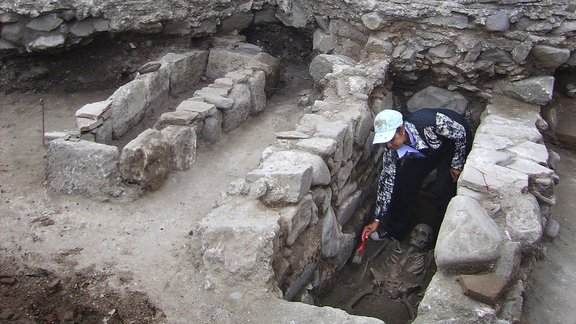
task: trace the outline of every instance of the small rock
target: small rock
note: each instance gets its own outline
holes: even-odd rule
[[[13,286],[17,281],[16,277],[12,276],[4,276],[0,277],[0,283],[9,286]]]
[[[204,289],[206,290],[210,290],[214,289],[214,285],[210,280],[206,279],[204,283]]]
[[[545,236],[548,240],[552,240],[556,238],[559,234],[560,226],[559,222],[554,219],[550,218],[549,218],[546,224],[544,231]]]
[[[158,62],[148,62],[138,69],[138,71],[140,74],[144,74],[156,71],[160,68],[162,64]]]
[[[456,278],[460,284],[464,292],[464,294],[475,300],[494,306],[498,301],[507,285],[506,278],[493,274],[486,274],[482,275],[462,275]]]

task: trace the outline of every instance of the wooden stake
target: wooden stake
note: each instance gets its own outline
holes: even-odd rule
[[[45,107],[43,98],[41,98],[39,103],[40,103],[42,111],[42,144],[44,148],[45,146]]]

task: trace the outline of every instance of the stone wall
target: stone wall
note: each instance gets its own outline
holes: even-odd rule
[[[227,202],[212,211],[200,224],[200,242],[204,266],[208,271],[206,287],[221,289],[248,281],[257,290],[274,291],[285,299],[314,303],[308,292],[321,289],[330,282],[350,257],[354,247],[354,237],[360,230],[370,202],[365,199],[373,191],[381,155],[372,144],[372,121],[380,107],[369,104],[368,98],[390,86],[385,77],[388,73],[389,61],[375,60],[358,63],[347,57],[335,55],[317,55],[309,70],[323,90],[323,98],[311,105],[294,130],[277,134],[277,143],[263,151],[260,167],[248,173],[245,178],[231,184]],[[473,148],[458,184],[458,194],[449,205],[436,245],[435,256],[438,269],[420,305],[417,321],[423,323],[451,320],[468,322],[501,320],[513,322],[518,320],[522,306],[522,287],[531,268],[519,264],[530,264],[554,202],[553,189],[557,177],[554,172],[540,131],[546,129],[546,122],[539,116],[539,106],[495,93],[483,113],[475,138]],[[413,97],[439,98],[434,94],[448,90],[432,89]],[[461,102],[457,93],[450,96],[445,93],[446,100]],[[536,99],[545,101],[549,94],[545,92]],[[381,100],[393,106],[393,101],[385,97]],[[453,109],[457,110],[463,104],[455,104]]]
[[[495,79],[519,80],[533,75],[550,75],[558,67],[573,67],[576,63],[573,50],[575,46],[576,16],[573,9],[574,1],[521,0],[453,1],[329,1],[309,0],[266,2],[262,1],[237,2],[233,1],[190,2],[181,0],[151,1],[140,1],[137,8],[114,0],[87,1],[76,0],[63,4],[45,1],[0,2],[0,54],[13,55],[28,51],[48,51],[82,44],[100,33],[116,33],[127,32],[172,34],[196,37],[240,31],[253,24],[278,23],[314,32],[314,49],[321,53],[340,54],[357,59],[376,53],[385,53],[394,59],[390,67],[398,81],[409,85],[418,86],[425,82],[453,90],[458,89],[482,96]]]
[[[121,87],[106,100],[85,105],[76,112],[78,132],[52,132],[46,136],[51,140],[47,157],[47,176],[49,186],[56,191],[72,194],[83,194],[99,197],[134,197],[145,191],[158,189],[172,170],[189,170],[195,161],[197,140],[202,140],[209,144],[219,141],[224,133],[236,128],[251,115],[262,111],[266,104],[266,89],[275,87],[278,76],[278,60],[254,46],[241,42],[241,38],[229,38],[210,53],[194,51],[182,54],[168,54],[156,62],[150,62],[140,69],[141,73],[132,81]],[[110,144],[140,122],[148,110],[162,105],[169,93],[178,93],[185,89],[193,89],[203,75],[205,67],[210,75],[217,77],[213,83],[195,92],[192,97],[183,101],[172,111],[162,114],[153,129],[147,129],[120,150]],[[242,56],[231,65],[232,57]]]
[[[366,65],[359,64],[349,58],[325,55],[315,59],[310,68],[312,75],[318,75],[325,87],[323,99],[313,102],[294,130],[276,133],[277,142],[263,151],[260,166],[229,186],[227,202],[215,209],[200,222],[200,241],[204,265],[207,270],[207,287],[218,289],[248,281],[252,286],[278,292],[287,300],[302,300],[308,289],[322,287],[345,265],[355,244],[355,233],[342,231],[343,224],[361,223],[364,213],[355,213],[374,188],[376,168],[381,152],[373,152],[372,139],[373,114],[367,100],[375,87],[384,84],[388,66],[387,60],[373,61]]]

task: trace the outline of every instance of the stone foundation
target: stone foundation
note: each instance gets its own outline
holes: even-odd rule
[[[197,51],[181,54],[170,53],[156,62],[150,62],[140,69],[145,72],[120,88],[107,100],[88,104],[76,111],[78,132],[60,132],[46,136],[51,140],[47,157],[47,170],[48,186],[57,191],[70,194],[84,194],[95,197],[135,197],[148,190],[155,190],[161,187],[169,173],[175,170],[183,171],[191,168],[195,160],[197,140],[213,143],[220,139],[223,132],[227,132],[237,127],[251,115],[262,111],[265,107],[267,87],[274,87],[278,72],[278,60],[256,48],[233,38],[226,40],[225,46],[215,49],[209,53]],[[208,74],[218,77],[213,83],[195,92],[193,97],[183,101],[173,111],[162,114],[154,128],[144,131],[120,150],[116,147],[108,144],[124,135],[142,120],[147,111],[163,104],[169,93],[177,93],[196,85],[206,70]],[[249,53],[242,53],[242,60],[236,60],[234,65],[229,64],[231,57],[236,57],[241,46],[250,48]]]

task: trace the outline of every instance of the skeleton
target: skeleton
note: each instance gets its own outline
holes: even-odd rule
[[[395,241],[396,247],[386,260],[383,271],[379,271],[372,268],[370,269],[374,277],[371,285],[359,293],[348,303],[347,308],[350,312],[356,304],[364,297],[371,294],[384,297],[386,296],[393,299],[400,299],[407,309],[411,318],[415,319],[415,310],[409,300],[411,296],[419,290],[424,282],[428,269],[432,261],[433,250],[427,251],[423,250],[432,240],[432,229],[427,224],[417,224],[410,234],[409,247],[404,251],[397,240]]]

